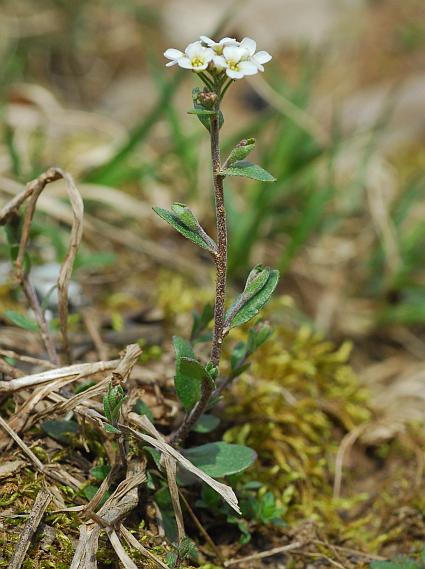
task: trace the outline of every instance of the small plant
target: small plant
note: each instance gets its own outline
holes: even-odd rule
[[[169,61],[167,67],[176,65],[194,72],[204,85],[203,89],[195,87],[192,92],[193,109],[188,112],[195,115],[209,132],[210,139],[216,222],[216,242],[208,235],[193,212],[183,203],[173,203],[168,211],[158,207],[153,210],[181,234],[210,253],[216,268],[216,287],[213,313],[207,307],[194,323],[190,342],[178,337],[173,340],[176,354],[176,373],[175,380],[176,392],[186,412],[183,422],[170,438],[174,444],[182,445],[193,428],[225,387],[246,368],[248,358],[270,335],[268,328],[254,329],[250,332],[247,345],[238,345],[233,352],[231,375],[225,379],[218,379],[224,339],[232,328],[246,323],[256,316],[275,290],[279,277],[278,271],[259,265],[253,268],[249,274],[243,291],[226,310],[228,238],[224,194],[224,182],[226,178],[235,176],[270,182],[275,181],[274,177],[261,167],[248,161],[247,157],[255,148],[255,140],[251,138],[241,140],[222,163],[220,148],[220,130],[225,122],[221,106],[225,94],[234,81],[264,70],[263,64],[271,60],[271,56],[265,51],[256,52],[256,41],[246,37],[240,42],[227,37],[217,42],[203,35],[199,40],[189,44],[184,51],[169,49],[163,54]],[[199,335],[204,332],[211,318],[214,322],[209,361],[205,363],[198,360],[193,351],[193,344]]]

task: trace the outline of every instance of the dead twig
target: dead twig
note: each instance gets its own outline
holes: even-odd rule
[[[306,544],[302,542],[294,542],[294,543],[279,547],[274,548],[267,551],[262,552],[241,558],[227,561],[224,563],[224,567],[229,567],[235,565],[237,565],[251,561],[262,559],[283,553],[292,551],[296,550]]]
[[[47,508],[53,496],[46,490],[42,488],[38,494],[28,519],[20,535],[20,538],[8,567],[8,569],[19,569],[21,566],[24,560],[33,536],[36,531]]]
[[[15,263],[15,274],[18,282],[22,288],[33,311],[40,330],[41,336],[50,360],[55,364],[59,364],[59,359],[53,339],[51,335],[38,298],[30,279],[24,263],[30,235],[30,230],[38,199],[45,188],[48,184],[62,178],[65,182],[72,209],[72,224],[67,254],[61,267],[57,283],[59,300],[59,317],[64,351],[66,359],[70,364],[71,357],[67,330],[68,326],[68,288],[77,251],[82,237],[84,208],[81,196],[70,174],[54,166],[29,183],[24,191],[9,202],[0,212],[0,225],[7,223],[14,217],[18,216],[20,208],[26,200],[30,200],[24,216],[22,230],[17,257]]]

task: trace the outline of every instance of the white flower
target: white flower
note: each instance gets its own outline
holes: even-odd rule
[[[241,46],[228,46],[223,49],[223,54],[226,65],[226,72],[227,76],[233,79],[239,79],[244,77],[244,76],[256,74],[259,70],[257,65],[250,60],[248,55],[246,49]]]
[[[246,51],[247,55],[247,59],[252,62],[256,65],[258,70],[264,71],[263,65],[271,60],[272,56],[268,52],[264,51],[260,51],[255,54],[256,46],[256,41],[250,38],[246,37],[240,42],[240,47]]]
[[[167,67],[177,64],[181,67],[187,69],[191,69],[195,71],[204,71],[208,66],[209,62],[213,59],[214,53],[212,49],[203,46],[200,41],[197,41],[189,44],[186,48],[184,53],[179,50],[171,48],[164,52],[164,56],[171,61],[166,64]]]
[[[223,52],[224,47],[229,46],[238,46],[239,42],[234,38],[225,37],[218,42],[216,42],[210,38],[206,36],[200,36],[201,41],[214,51],[217,55],[221,56]]]

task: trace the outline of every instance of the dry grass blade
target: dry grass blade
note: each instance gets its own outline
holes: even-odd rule
[[[137,461],[129,462],[126,479],[122,482],[104,504],[97,514],[86,510],[85,514],[95,519],[96,523],[84,524],[80,527],[80,538],[70,569],[94,569],[97,567],[96,558],[96,552],[98,548],[98,541],[102,525],[106,528],[114,526],[138,505],[138,486],[146,481],[145,465]]]
[[[43,464],[38,458],[17,434],[0,415],[0,425],[3,429],[16,443],[22,450],[34,465],[37,470],[41,472],[45,472],[45,468]]]
[[[123,547],[115,530],[111,528],[106,528],[106,532],[112,546],[125,569],[138,569],[137,565],[135,564],[126,552]]]
[[[135,424],[145,431],[151,433],[152,436],[143,434],[136,430],[125,425],[119,425],[120,429],[138,439],[146,442],[156,448],[164,454],[168,454],[178,462],[184,468],[202,480],[220,494],[225,501],[239,514],[241,513],[239,508],[237,499],[235,494],[231,487],[217,481],[198,468],[194,465],[180,453],[166,442],[158,432],[146,416],[140,416],[134,413],[129,413],[128,418],[129,422]]]
[[[78,379],[101,372],[115,369],[120,360],[111,360],[92,363],[75,364],[71,366],[62,367],[35,374],[25,376],[8,381],[0,381],[0,393],[9,393],[30,387],[63,379],[71,378]]]
[[[12,558],[8,567],[8,569],[19,569],[23,562],[33,536],[36,531],[47,508],[52,498],[51,494],[43,488],[38,494],[28,519],[21,533],[19,541],[16,547]]]
[[[266,558],[272,556],[291,551],[296,550],[306,544],[302,542],[294,542],[294,543],[279,547],[274,548],[267,551],[262,552],[241,558],[237,559],[230,560],[224,563],[224,567],[228,567],[236,565],[244,564],[248,562]]]
[[[73,220],[67,253],[64,261],[61,267],[57,283],[58,287],[59,301],[59,314],[60,324],[63,340],[63,345],[66,358],[69,364],[71,361],[71,354],[68,336],[68,290],[76,255],[82,238],[83,228],[84,206],[81,196],[73,181],[72,177],[67,173],[60,170],[65,181],[72,209]]]
[[[178,537],[179,544],[185,537],[185,533],[183,517],[179,496],[178,485],[177,487],[176,474],[177,470],[176,465],[176,461],[168,455],[164,453],[163,459],[167,476],[168,487],[176,520]]]
[[[167,565],[166,565],[158,558],[154,555],[141,544],[140,544],[129,530],[122,525],[120,527],[120,532],[122,536],[126,541],[128,545],[138,551],[144,556],[154,562],[159,567],[162,569],[169,569]]]

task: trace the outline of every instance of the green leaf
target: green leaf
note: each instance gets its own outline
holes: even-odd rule
[[[226,317],[231,317],[234,307],[241,303],[241,307],[232,318],[230,323],[226,321],[226,326],[230,328],[240,326],[255,317],[270,298],[274,291],[279,281],[279,270],[271,270],[267,281],[261,290],[246,302],[243,302],[243,294],[238,297],[228,311]]]
[[[153,207],[153,209],[157,214],[182,235],[197,245],[209,251],[214,252],[213,247],[202,238],[197,232],[183,224],[177,216],[173,213],[165,209],[158,207]]]
[[[154,422],[154,417],[152,412],[148,405],[142,400],[138,399],[135,404],[134,406],[134,410],[137,414],[142,415],[146,415],[148,419],[152,422]]]
[[[224,175],[231,176],[240,176],[264,182],[274,182],[277,180],[271,174],[261,167],[248,161],[243,160],[236,162],[229,167],[220,172]]]
[[[187,375],[181,370],[181,362],[182,358],[187,358],[195,360],[195,356],[190,343],[182,338],[174,335],[173,340],[174,349],[176,354],[176,366],[175,385],[176,393],[184,408],[187,410],[191,409],[201,397],[202,382],[198,377],[193,377],[190,373]]]
[[[83,494],[85,498],[89,501],[94,497],[100,487],[93,485],[87,485],[82,491]],[[106,501],[110,496],[110,492],[106,491],[102,497],[98,507],[101,507]]]
[[[245,159],[251,151],[252,152],[255,148],[255,138],[248,138],[250,139],[245,139],[239,142],[232,150],[227,158],[226,163],[228,167],[232,166],[234,163]]]
[[[186,450],[182,453],[196,466],[212,477],[219,478],[229,475],[241,472],[251,466],[256,459],[256,454],[254,450],[245,446],[234,444],[229,444],[221,441],[221,442],[210,443]]]
[[[90,468],[90,474],[98,481],[102,482],[108,475],[111,469],[112,468],[108,465],[104,464],[105,465],[100,465],[92,468],[91,470]]]
[[[373,561],[371,564],[371,569],[422,569],[423,565],[411,559],[405,558],[401,558],[388,561]]]
[[[247,299],[252,297],[262,289],[266,283],[270,275],[271,269],[270,267],[265,267],[259,264],[254,267],[249,274],[246,283],[244,290],[244,295]]]
[[[121,434],[121,431],[117,428],[110,424],[106,423],[102,426],[104,426],[104,430],[107,432],[117,434]]]
[[[214,314],[214,308],[211,303],[207,303],[200,314],[194,311],[193,314],[193,322],[191,334],[191,341],[199,340],[199,337],[206,328],[210,322],[213,318]]]
[[[201,108],[197,108],[187,111],[188,114],[191,114],[199,116],[204,116],[217,115],[217,111]]]
[[[183,225],[196,232],[197,232],[200,225],[198,220],[191,210],[186,206],[188,205],[178,202],[172,203],[171,209],[174,214],[179,220]]]
[[[217,428],[220,423],[220,419],[214,415],[203,414],[197,421],[192,429],[194,432],[201,433],[205,434],[211,432]]]
[[[53,439],[63,444],[69,444],[73,436],[77,434],[78,430],[78,425],[75,421],[53,420],[43,422],[41,425],[42,430],[49,436]]]
[[[38,331],[39,327],[36,321],[23,315],[23,314],[11,310],[7,310],[2,314],[10,321],[17,326],[26,330],[34,331]]]

